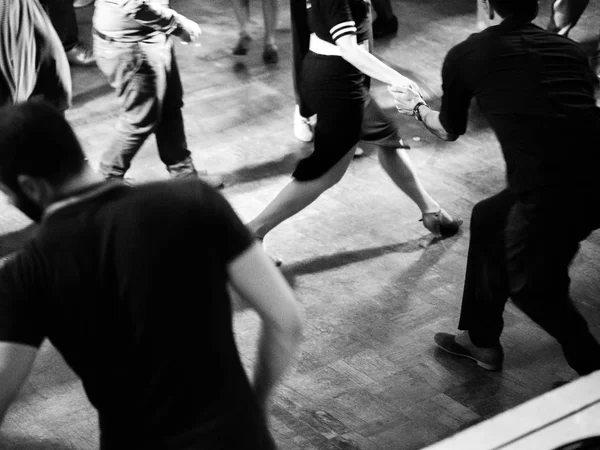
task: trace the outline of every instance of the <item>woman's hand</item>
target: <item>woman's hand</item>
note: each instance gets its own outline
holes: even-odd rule
[[[390,87],[393,89],[398,88],[409,88],[415,91],[421,96],[422,96],[420,89],[417,83],[410,79],[404,76],[399,74],[399,76]]]
[[[398,111],[402,114],[412,115],[416,104],[424,101],[419,90],[415,89],[411,86],[388,86],[388,90],[395,99],[395,105]]]

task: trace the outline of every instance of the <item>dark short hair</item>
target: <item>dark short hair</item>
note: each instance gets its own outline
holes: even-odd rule
[[[531,21],[538,15],[538,0],[488,0],[490,4],[493,8],[502,18],[506,18],[512,16],[525,21]]]
[[[13,190],[18,187],[17,180],[18,175],[29,175],[43,178],[53,184],[59,185],[70,177],[79,173],[85,167],[85,156],[78,140],[73,130],[62,114],[50,105],[38,102],[28,102],[0,108],[0,181]]]

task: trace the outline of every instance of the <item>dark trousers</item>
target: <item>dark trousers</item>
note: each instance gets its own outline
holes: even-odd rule
[[[190,157],[190,152],[187,147],[182,114],[183,99],[183,91],[172,43],[165,35],[156,36],[152,42],[125,43],[106,40],[94,35],[94,51],[98,66],[107,77],[111,86],[115,89],[119,100],[120,111],[113,143],[102,156],[100,166],[101,173],[106,177],[123,177],[130,166],[132,160],[150,134],[154,133],[160,158],[165,165],[170,166],[181,162]]]
[[[308,52],[309,47],[310,31],[308,24],[307,7],[307,0],[290,0],[290,8],[293,56],[293,81],[296,103],[299,107],[301,116],[308,118],[314,114],[307,105],[301,94],[301,82],[302,66],[304,58]]]
[[[595,205],[597,201],[586,198],[587,205],[572,200],[578,197],[550,189],[518,198],[507,190],[480,202],[474,207],[471,220],[471,234],[459,329],[468,331],[474,344],[481,347],[498,346],[503,327],[503,311],[508,297],[534,321],[558,341],[570,366],[581,375],[600,369],[600,345],[590,333],[586,322],[569,298],[569,266],[579,247],[579,242],[600,226],[600,215]],[[576,193],[594,192],[581,189]]]
[[[46,10],[57,33],[66,52],[70,50],[78,43],[78,27],[75,10],[73,6],[73,0],[40,0]]]

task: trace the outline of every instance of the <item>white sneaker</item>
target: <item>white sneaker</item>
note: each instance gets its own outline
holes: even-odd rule
[[[294,136],[301,141],[306,142],[310,142],[313,140],[314,136],[313,128],[316,122],[316,116],[312,116],[311,118],[306,118],[300,115],[299,108],[296,104],[294,115]]]

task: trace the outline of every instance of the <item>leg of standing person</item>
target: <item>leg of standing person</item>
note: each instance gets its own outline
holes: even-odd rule
[[[41,0],[48,13],[54,27],[62,43],[67,56],[68,61],[72,64],[86,66],[92,65],[95,61],[92,49],[89,48],[79,40],[79,30],[75,11],[72,0]]]
[[[550,20],[547,29],[556,33],[567,36],[571,29],[575,26],[588,5],[589,0],[556,0],[551,3],[551,9]]]
[[[278,49],[276,43],[276,30],[278,22],[279,4],[279,0],[262,0],[263,15],[265,31],[263,52],[262,56],[263,60],[266,64],[276,64],[279,60]]]
[[[303,97],[300,88],[301,84],[302,66],[304,58],[308,52],[310,37],[310,30],[308,25],[307,8],[307,4],[306,0],[290,0],[290,10],[292,41],[293,63],[293,82],[296,104],[294,112],[294,134],[297,139],[304,142],[311,142],[314,136],[313,129],[316,122],[316,117],[311,111]]]
[[[129,168],[132,160],[147,138],[154,131],[159,120],[161,106],[159,101],[162,97],[166,85],[164,68],[156,72],[155,68],[144,58],[143,52],[151,52],[152,48],[150,44],[142,48],[139,43],[125,43],[106,40],[98,36],[94,36],[94,49],[98,66],[107,78],[111,86],[115,89],[119,102],[120,110],[113,141],[102,155],[100,165],[100,171],[105,178],[113,178],[122,179]]]
[[[250,17],[250,0],[231,0],[232,4],[239,26],[239,35],[237,43],[232,52],[235,55],[243,55],[247,54],[252,39],[249,32],[248,28]]]
[[[398,30],[398,20],[393,11],[391,0],[372,0],[372,6],[377,16],[372,25],[374,38],[381,38],[389,36],[396,35]]]
[[[172,178],[200,178],[213,187],[222,187],[223,182],[221,177],[214,175],[208,175],[205,170],[197,171],[192,160],[187,144],[182,113],[183,101],[183,89],[172,41],[167,40],[162,52],[151,52],[160,60],[156,62],[157,68],[162,61],[166,61],[166,87],[164,97],[162,101],[162,112],[155,130],[155,136],[159,155]]]

